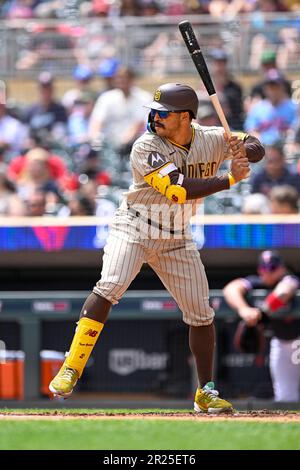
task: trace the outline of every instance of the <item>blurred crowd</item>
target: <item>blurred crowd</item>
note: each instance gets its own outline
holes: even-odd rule
[[[0,16],[3,20],[3,47],[0,53],[0,63],[6,71],[7,76],[21,74],[32,76],[45,69],[61,75],[69,73],[76,63],[86,63],[96,72],[100,61],[116,56],[124,56],[124,61],[133,65],[141,72],[155,76],[181,73],[182,69],[191,65],[177,27],[178,18],[183,18],[187,15],[195,15],[193,22],[198,37],[205,52],[211,48],[224,46],[231,55],[231,66],[248,71],[256,71],[259,67],[260,54],[265,50],[273,46],[277,53],[277,62],[282,69],[295,70],[299,69],[300,57],[300,0],[170,0],[8,0],[0,2]]]
[[[119,202],[120,194],[127,188],[131,178],[129,160],[129,155],[132,143],[147,127],[147,112],[143,105],[152,99],[151,94],[135,85],[135,72],[124,66],[115,58],[100,63],[99,72],[102,78],[102,90],[92,84],[94,77],[92,70],[84,65],[77,65],[73,72],[74,87],[67,90],[59,100],[56,98],[55,79],[49,71],[40,72],[36,85],[38,93],[38,101],[28,106],[9,105],[9,100],[2,99],[0,105],[0,211],[1,215],[19,216],[55,215],[59,216],[78,215],[86,215],[111,216]]]
[[[5,0],[1,2],[0,12],[2,18],[14,19],[43,18],[66,18],[67,14],[71,15],[76,11],[79,16],[84,17],[99,16],[97,17],[130,16],[179,15],[190,14],[209,14],[216,18],[220,18],[225,14],[236,15],[241,13],[264,12],[276,12],[297,11],[299,8],[299,1],[295,0],[248,0],[244,1],[238,0],[68,0]]]
[[[2,96],[0,107],[0,214],[7,216],[35,216],[50,215],[57,216],[94,215],[108,217],[114,213],[122,193],[130,185],[131,178],[129,156],[132,143],[146,129],[148,116],[147,109],[142,106],[152,100],[152,94],[138,86],[134,70],[123,65],[119,59],[109,58],[100,63],[97,73],[85,64],[77,65],[73,71],[74,85],[57,99],[55,77],[48,71],[44,71],[37,77],[36,85],[38,100],[29,106],[12,105]],[[300,108],[297,91],[278,67],[274,51],[265,49],[260,62],[261,72],[260,79],[247,91],[231,74],[226,52],[221,49],[212,49],[210,56],[210,68],[215,86],[232,130],[246,132],[258,136],[266,148],[266,156],[263,162],[253,165],[250,179],[245,183],[207,199],[205,208],[207,213],[226,213],[243,212],[247,214],[268,213],[283,214],[298,213],[300,189]],[[206,93],[199,83],[197,91],[199,98],[198,123],[205,126],[220,125]],[[223,171],[229,163],[224,162]]]

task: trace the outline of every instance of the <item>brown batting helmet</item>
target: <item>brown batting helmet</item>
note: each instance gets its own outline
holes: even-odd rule
[[[198,107],[198,98],[196,93],[190,86],[176,83],[169,83],[161,85],[155,92],[154,95],[154,99],[152,103],[146,105],[146,107],[160,111],[190,111],[195,119],[196,118]]]

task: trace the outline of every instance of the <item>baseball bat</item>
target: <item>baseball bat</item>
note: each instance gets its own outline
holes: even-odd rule
[[[181,33],[186,46],[188,50],[196,68],[204,84],[209,96],[213,106],[226,133],[229,138],[231,135],[231,131],[219,100],[203,55],[191,24],[189,21],[185,20],[180,22],[178,26]]]

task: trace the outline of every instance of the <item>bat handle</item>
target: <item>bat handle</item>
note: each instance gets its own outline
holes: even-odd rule
[[[216,94],[211,94],[210,97],[211,101],[223,127],[227,136],[230,137],[231,137],[231,131],[226,118],[224,114],[223,110],[218,97]]]
[[[211,94],[210,97],[211,101],[223,127],[227,136],[230,137],[231,137],[232,134],[222,108],[219,100],[217,95],[215,94]],[[249,177],[251,172],[250,169],[249,169],[247,177]]]

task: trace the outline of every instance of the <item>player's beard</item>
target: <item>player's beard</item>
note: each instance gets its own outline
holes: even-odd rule
[[[162,123],[156,122],[155,123],[155,128],[157,135],[162,136],[160,137],[165,137],[166,133],[166,131],[165,127]]]

